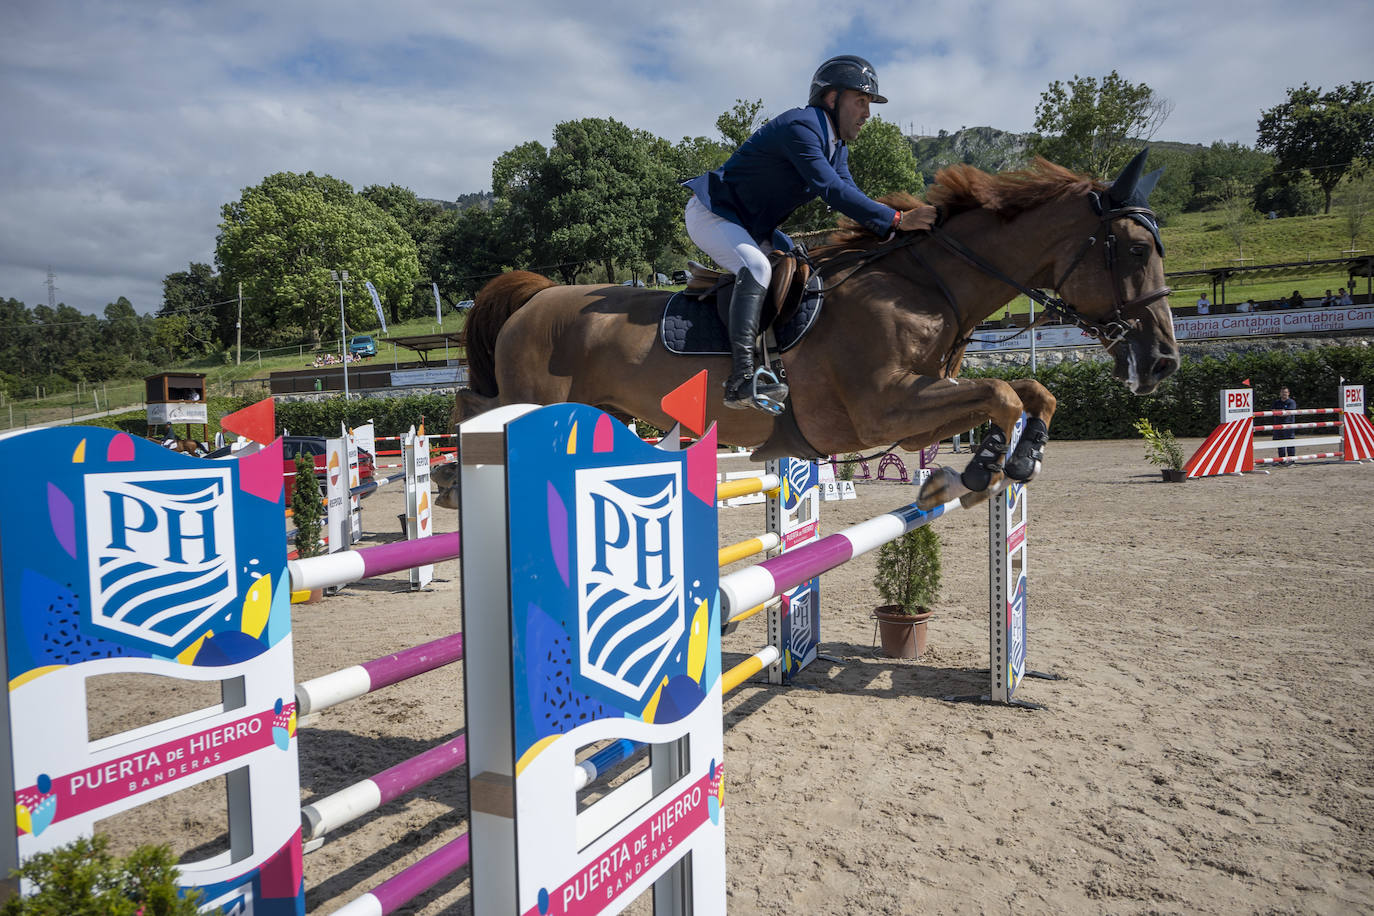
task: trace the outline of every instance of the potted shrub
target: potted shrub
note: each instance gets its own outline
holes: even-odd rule
[[[1146,460],[1161,467],[1162,479],[1167,482],[1181,482],[1187,479],[1184,469],[1185,458],[1182,450],[1171,431],[1156,429],[1147,419],[1141,418],[1133,426],[1144,438],[1145,444]]]
[[[291,500],[292,518],[296,526],[294,545],[300,558],[314,557],[321,552],[321,534],[324,521],[324,512],[319,487],[315,480],[313,459],[310,455],[302,453],[295,457],[296,480],[305,482],[293,488]],[[324,589],[316,589],[311,592],[310,602],[322,600]]]
[[[896,658],[917,658],[924,653],[926,644],[926,625],[933,613],[932,609],[942,578],[940,541],[937,533],[927,526],[909,532],[879,547],[874,584],[886,604],[875,609],[874,613],[885,656]]]

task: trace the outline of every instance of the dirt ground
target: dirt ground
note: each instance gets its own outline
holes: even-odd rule
[[[730,911],[735,914],[1072,913],[1342,913],[1374,911],[1374,743],[1369,512],[1374,505],[1374,466],[1321,463],[1248,476],[1164,484],[1135,442],[1052,442],[1043,474],[1030,488],[1029,663],[1064,679],[1025,681],[1017,696],[1047,706],[1040,710],[945,702],[945,696],[987,692],[986,510],[981,507],[940,520],[945,581],[923,660],[889,661],[872,646],[873,556],[862,557],[822,578],[822,655],[790,687],[769,687],[757,678],[726,698],[727,823]],[[303,801],[337,790],[453,736],[462,729],[461,670],[455,665],[327,711],[299,730]],[[296,677],[300,681],[461,629],[458,562],[449,562],[430,592],[409,593],[402,575],[359,584],[321,603],[295,607]],[[308,910],[326,914],[466,830],[464,777],[459,771],[341,830],[306,859]],[[828,533],[914,500],[914,487],[860,482],[857,501],[823,503],[822,531]],[[384,489],[364,504],[369,543],[395,539],[403,494]],[[401,912],[425,915],[469,912],[465,872]],[[762,507],[740,507],[721,513],[721,542],[739,540],[763,528]],[[189,807],[160,828],[183,851],[194,849],[201,823]],[[761,617],[726,639],[727,665],[764,645]],[[436,529],[454,530],[457,514],[444,512]]]

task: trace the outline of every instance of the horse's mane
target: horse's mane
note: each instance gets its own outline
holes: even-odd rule
[[[978,209],[988,210],[1006,221],[1041,204],[1066,197],[1104,189],[1106,185],[1088,176],[1077,173],[1037,156],[1025,169],[990,174],[968,164],[957,164],[940,169],[925,195],[925,203],[942,207],[947,218],[962,212]],[[840,228],[825,247],[862,245],[865,239],[875,244],[879,239],[852,221],[842,217]],[[909,209],[922,201],[909,193],[899,192],[878,198],[880,202],[899,210]]]

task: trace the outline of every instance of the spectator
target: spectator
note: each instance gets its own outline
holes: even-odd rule
[[[1208,295],[1205,291],[1196,302],[1196,314],[1201,315],[1206,315],[1210,313],[1211,308],[1211,304],[1208,298]]]
[[[1300,291],[1295,289],[1287,301],[1290,308],[1300,308],[1304,307],[1305,303],[1304,299]]]
[[[1237,305],[1236,310],[1239,313],[1247,313],[1255,311],[1257,308],[1255,301],[1251,298]]]
[[[1320,303],[1320,307],[1326,308],[1335,304],[1335,298],[1330,289],[1327,289]]]
[[[1345,288],[1340,288],[1338,296],[1335,304],[1339,306],[1346,307],[1354,305],[1351,297],[1347,292]]]
[[[1271,410],[1281,412],[1271,418],[1274,425],[1292,424],[1295,415],[1289,412],[1296,410],[1298,405],[1295,400],[1291,398],[1289,388],[1285,386],[1279,390],[1279,397],[1272,402]],[[1276,465],[1283,466],[1290,466],[1294,464],[1295,446],[1281,446],[1277,449],[1276,458]],[[1273,440],[1290,440],[1295,438],[1295,432],[1290,428],[1274,430],[1271,435]]]

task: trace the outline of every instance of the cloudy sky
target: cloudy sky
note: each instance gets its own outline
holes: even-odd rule
[[[220,206],[277,171],[328,173],[360,188],[393,182],[436,200],[490,188],[490,163],[503,152],[530,139],[548,143],[556,122],[585,117],[611,117],[671,140],[714,133],[714,119],[738,98],[762,98],[769,114],[804,102],[810,74],[827,55],[855,52],[873,61],[890,104],[879,111],[910,133],[988,124],[1009,131],[1030,130],[1040,92],[1053,80],[1118,72],[1131,82],[1144,82],[1175,105],[1159,139],[1254,144],[1257,116],[1302,82],[1328,87],[1370,77],[1368,0],[1255,0],[1238,6],[1211,0],[1156,0],[1147,4],[1102,3],[1098,0],[770,0],[666,5],[628,0],[391,0],[385,4],[338,0],[123,0],[3,0],[0,11],[0,118],[0,296],[44,304],[48,267],[56,273],[57,300],[93,313],[123,294],[143,313],[159,308],[162,277],[195,261],[212,263]]]

